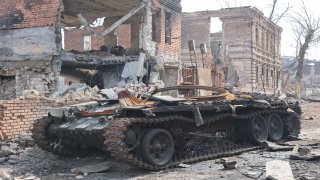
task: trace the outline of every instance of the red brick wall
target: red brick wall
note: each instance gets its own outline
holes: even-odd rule
[[[65,30],[65,36],[64,40],[65,44],[65,49],[66,51],[75,50],[80,51],[84,51],[84,45],[83,38],[88,35],[87,31],[84,29],[73,29],[71,30]],[[117,35],[118,34],[119,45],[123,46],[126,48],[130,48],[131,46],[131,24],[122,24],[124,25],[120,25],[116,30]],[[105,38],[96,38],[93,36],[91,36],[91,49],[94,50],[99,50],[101,46],[105,44],[104,39]],[[104,27],[96,27],[94,29],[97,34],[102,32],[104,31]]]
[[[15,99],[17,100],[12,100],[0,101],[0,140],[10,140],[15,139],[21,134],[25,133],[29,133],[33,127],[34,122],[39,119],[48,115],[48,110],[51,108],[56,108],[65,106],[69,106],[75,104],[83,103],[85,101],[67,101],[59,102],[55,100],[51,99],[43,99],[23,100],[19,100]]]
[[[124,24],[120,25],[117,29],[116,32],[118,35],[119,45],[124,47],[126,48],[130,48],[131,46],[131,24]]]
[[[48,100],[8,100],[10,101],[5,101],[0,104],[0,140],[14,139],[18,137],[22,133],[26,133],[30,131],[34,122],[38,119],[43,117],[47,115],[48,107],[52,106],[53,102]]]
[[[39,27],[46,26],[51,26],[56,23],[59,12],[59,7],[62,1],[63,0],[1,0],[0,11],[0,29],[17,28]]]
[[[64,49],[67,51],[74,50],[80,51],[84,51],[84,36],[88,36],[88,32],[84,29],[73,29],[71,30],[66,30],[64,31],[65,35],[64,40],[65,45]],[[91,37],[91,49],[94,50],[99,50],[100,48],[104,43],[104,38],[96,38],[92,36]],[[103,27],[98,27],[94,29],[96,33],[99,33],[103,31],[104,30]]]
[[[159,3],[155,5],[161,8],[162,8],[160,24],[161,24],[161,29],[160,42],[157,46],[158,51],[158,55],[162,56],[164,57],[166,62],[175,62],[179,60],[180,60],[181,52],[181,13],[173,10]],[[165,41],[165,12],[170,12],[171,14],[171,44],[166,44]]]

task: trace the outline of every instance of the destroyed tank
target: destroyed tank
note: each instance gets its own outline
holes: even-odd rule
[[[109,153],[118,160],[149,170],[159,170],[174,167],[182,163],[190,163],[227,156],[235,155],[243,152],[260,149],[263,143],[268,140],[277,142],[297,137],[300,132],[300,121],[301,109],[298,103],[285,101],[278,98],[259,94],[233,94],[223,88],[217,88],[198,86],[179,86],[159,89],[147,94],[143,94],[138,97],[130,95],[129,91],[120,91],[119,99],[109,100],[102,100],[50,110],[47,116],[35,122],[33,130],[33,137],[39,147],[57,154],[69,156],[74,156],[94,150],[98,150],[104,153]],[[204,94],[210,90],[209,96],[196,96],[179,98],[157,95],[159,93],[174,90],[182,94]]]

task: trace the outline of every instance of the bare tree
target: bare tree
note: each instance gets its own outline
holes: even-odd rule
[[[239,0],[232,0],[234,4],[232,5],[230,1],[231,0],[217,0],[215,1],[219,4],[221,8],[228,8],[242,6],[242,0],[239,2],[237,1]]]
[[[289,2],[286,7],[280,14],[276,14],[275,11],[276,13],[276,8],[278,5],[279,0],[272,0],[271,11],[269,17],[269,19],[275,23],[276,25],[280,20],[280,19],[284,18],[292,7],[292,5],[291,7]]]
[[[301,83],[303,76],[303,69],[304,59],[306,54],[309,47],[319,42],[320,40],[320,17],[315,17],[310,15],[307,10],[303,0],[302,1],[302,5],[301,13],[295,12],[296,16],[292,16],[292,20],[293,30],[295,34],[297,43],[297,48],[298,52],[297,57],[297,70],[295,80],[295,94],[296,98],[301,98]]]
[[[216,0],[216,1],[220,6],[222,8],[230,8],[230,5],[229,0]]]
[[[278,0],[273,0],[272,7],[272,9],[270,13],[269,18],[271,20],[273,20],[273,18],[275,10]]]

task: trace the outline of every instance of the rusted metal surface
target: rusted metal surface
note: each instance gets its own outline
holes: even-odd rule
[[[105,116],[114,115],[114,110],[105,110],[101,112],[89,112],[83,111],[79,112],[79,113],[81,117],[85,117],[100,116]]]
[[[188,100],[218,100],[216,101],[223,100],[234,100],[235,98],[235,96],[226,90],[226,89],[218,87],[212,87],[196,85],[179,85],[181,86],[176,86],[163,88],[155,90],[156,91],[151,92],[151,94],[155,94],[159,92],[161,92],[173,90],[203,90],[207,91],[212,92],[212,95],[206,96],[197,96],[189,97]]]
[[[145,101],[134,96],[128,94],[130,93],[126,91],[121,91],[118,96],[121,107],[123,108],[137,106],[145,107],[144,106],[152,105],[155,103],[152,101]]]
[[[210,91],[225,92],[225,89],[224,88],[212,87],[207,86],[191,85],[178,85],[180,86],[175,86],[162,88],[154,91],[155,92],[151,92],[151,94],[155,94],[155,93],[167,91],[174,90],[188,90],[197,89]]]
[[[98,150],[107,151],[111,153],[111,155],[120,160],[147,170],[158,170],[171,168],[181,163],[191,163],[211,159],[218,157],[232,155],[242,152],[259,148],[252,143],[259,144],[254,137],[256,131],[245,132],[241,131],[247,127],[254,127],[252,121],[259,118],[266,123],[263,117],[273,114],[277,114],[283,119],[285,134],[283,138],[290,136],[298,137],[300,128],[299,113],[288,111],[289,108],[294,109],[290,104],[278,99],[270,99],[259,96],[256,97],[252,95],[252,99],[243,99],[230,93],[226,89],[193,85],[195,86],[178,86],[159,89],[150,94],[160,92],[171,90],[188,90],[199,89],[211,91],[213,95],[207,97],[181,98],[173,98],[159,97],[148,95],[141,98],[136,98],[136,93],[128,89],[120,92],[119,97],[120,108],[115,111],[115,115],[107,115],[113,111],[109,108],[104,111],[86,112],[82,112],[82,115],[89,117],[75,117],[78,113],[72,113],[63,117],[69,121],[59,120],[53,123],[48,123],[53,130],[51,134],[53,137],[48,139],[49,143],[43,142],[37,142],[41,145],[51,144],[63,141],[67,146],[70,140],[74,142],[71,146],[82,148],[94,148]],[[161,164],[147,158],[143,153],[150,150],[149,147],[153,145],[148,138],[165,134],[166,139],[171,139],[173,143],[165,144],[165,147],[169,146],[173,149],[172,154],[166,155],[165,163]],[[35,128],[36,139],[42,141],[47,141],[43,137],[46,127],[40,126]],[[100,113],[105,113],[104,115],[96,116]],[[162,147],[157,153],[162,153]],[[267,141],[267,134],[265,139],[260,141]],[[263,129],[268,132],[267,126]],[[93,110],[98,108],[92,108],[87,111]],[[161,132],[156,135],[155,132]]]

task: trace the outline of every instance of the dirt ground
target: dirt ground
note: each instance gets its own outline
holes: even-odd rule
[[[61,179],[92,179],[96,180],[105,179],[140,179],[144,180],[155,179],[242,179],[265,179],[266,162],[274,160],[281,160],[290,162],[293,173],[296,179],[320,179],[320,160],[315,161],[293,160],[289,158],[292,151],[285,151],[271,152],[264,150],[255,151],[232,157],[236,162],[236,168],[231,170],[225,170],[222,164],[217,163],[217,159],[193,164],[185,168],[177,168],[165,171],[155,172],[148,172],[125,164],[114,160],[108,156],[95,155],[83,158],[72,158],[60,157],[48,152],[46,152],[36,147],[20,148],[16,154],[0,158],[0,179],[46,179],[50,180]],[[303,103],[302,128],[301,137],[302,141],[297,141],[297,143],[307,144],[305,142],[313,142],[314,146],[312,148],[320,149],[320,103]],[[108,163],[109,169],[101,173],[80,173],[76,174],[72,169],[83,166],[99,164],[100,163]],[[9,144],[10,147],[15,145]]]

